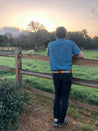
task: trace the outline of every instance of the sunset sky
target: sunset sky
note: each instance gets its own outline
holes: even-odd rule
[[[97,35],[98,37],[98,0],[0,0],[0,27],[7,26],[17,27],[22,29],[26,29],[30,21],[37,21],[45,26],[48,31],[54,31],[56,27],[60,26],[64,26],[69,31],[81,31],[82,29],[86,29],[89,35],[92,37]]]

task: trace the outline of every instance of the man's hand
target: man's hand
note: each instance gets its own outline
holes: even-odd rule
[[[83,52],[80,51],[78,55],[72,57],[75,58],[80,58],[84,59],[84,55]]]

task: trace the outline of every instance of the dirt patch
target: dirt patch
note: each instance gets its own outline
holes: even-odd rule
[[[53,124],[53,112],[51,108],[49,109],[50,108],[45,108],[42,106],[38,105],[35,107],[31,106],[31,108],[29,105],[29,107],[26,111],[22,116],[19,121],[20,125],[20,129],[17,131],[82,131],[80,127],[79,121],[78,123],[75,119],[74,119],[70,117],[67,118],[69,118],[69,122],[61,128],[57,127],[53,127],[52,122]]]
[[[38,95],[34,95],[32,99],[32,104],[30,104],[30,105],[26,107],[26,112],[22,114],[21,119],[20,117],[19,121],[20,129],[19,127],[18,131],[82,131],[81,126],[83,126],[87,120],[86,119],[74,118],[70,116],[68,116],[69,122],[61,128],[57,127],[55,127],[52,125],[53,121],[53,100],[46,97],[43,97]]]

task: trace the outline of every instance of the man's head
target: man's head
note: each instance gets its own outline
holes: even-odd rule
[[[58,27],[56,30],[56,37],[59,38],[65,38],[67,32],[65,28],[63,27]]]

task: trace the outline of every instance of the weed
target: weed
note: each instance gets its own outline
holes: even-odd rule
[[[78,118],[79,116],[78,111],[74,108],[69,106],[68,110],[68,114],[69,114],[75,118]]]

